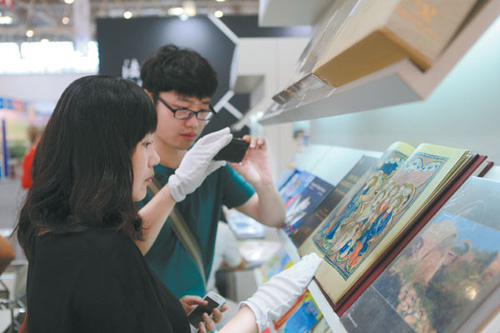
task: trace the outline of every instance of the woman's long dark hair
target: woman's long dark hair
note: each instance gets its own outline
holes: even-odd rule
[[[137,144],[147,134],[155,131],[157,123],[156,111],[150,99],[142,89],[130,81],[108,76],[96,75],[77,79],[66,88],[58,102],[35,152],[32,169],[33,182],[21,211],[17,228],[17,237],[29,260],[34,258],[34,243],[37,236],[49,232],[55,234],[78,232],[97,226],[121,231],[133,239],[142,239],[142,221],[138,216],[132,197],[133,172],[131,158]]]

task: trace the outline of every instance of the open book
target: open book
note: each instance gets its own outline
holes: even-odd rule
[[[405,143],[397,142],[390,146],[378,161],[347,194],[330,214],[310,236],[298,250],[301,256],[313,252],[323,256],[324,260],[317,272],[315,278],[332,303],[335,311],[339,308],[353,292],[353,288],[358,281],[364,279],[374,270],[378,260],[387,254],[408,231],[418,218],[428,211],[445,190],[477,159],[478,155],[470,155],[468,150],[452,148],[428,144],[422,144],[415,148]]]
[[[400,253],[340,319],[349,332],[471,332],[478,331],[500,307],[500,212],[500,182],[471,177],[457,191]]]
[[[294,230],[290,237],[294,245],[298,248],[330,213],[348,192],[352,187],[356,185],[361,178],[372,166],[378,159],[374,157],[362,156],[358,162],[352,168],[340,181],[328,195],[324,197],[314,210],[310,211],[298,228]],[[338,172],[336,168],[332,169]]]

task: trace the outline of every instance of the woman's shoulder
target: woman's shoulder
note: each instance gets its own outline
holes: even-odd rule
[[[100,228],[92,228],[81,233],[80,237],[88,246],[92,248],[101,255],[106,257],[111,256],[117,256],[121,257],[126,256],[135,256],[133,257],[141,256],[140,252],[134,242],[127,236],[123,232]]]
[[[85,231],[60,234],[49,232],[39,237],[36,247],[36,257],[57,255],[62,256],[71,256],[75,258],[81,257],[90,258],[97,256],[103,258],[116,253],[127,254],[131,254],[135,255],[138,250],[132,240],[120,232],[99,228],[91,228]]]

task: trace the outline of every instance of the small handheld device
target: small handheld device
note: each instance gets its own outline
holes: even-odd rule
[[[213,309],[218,308],[220,309],[225,303],[225,298],[219,295],[214,292],[210,291],[204,296],[204,300],[208,301],[208,304],[204,306],[198,305],[189,313],[188,318],[190,323],[193,327],[198,328],[199,321],[204,321],[202,316],[205,312],[211,316]]]
[[[228,145],[223,148],[215,155],[214,160],[221,160],[238,163],[242,161],[249,146],[249,143],[240,139],[235,139],[233,138]]]

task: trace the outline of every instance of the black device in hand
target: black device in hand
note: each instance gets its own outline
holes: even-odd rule
[[[233,138],[229,144],[223,148],[215,155],[214,160],[221,160],[238,163],[242,161],[247,150],[249,146],[249,143],[240,139]]]
[[[203,320],[202,313],[212,314],[213,309],[218,308],[220,309],[225,303],[225,299],[221,296],[215,293],[210,291],[205,295],[204,300],[208,301],[208,304],[204,306],[202,305],[197,305],[192,312],[189,313],[188,317],[190,324],[196,328],[198,328],[198,323]]]

